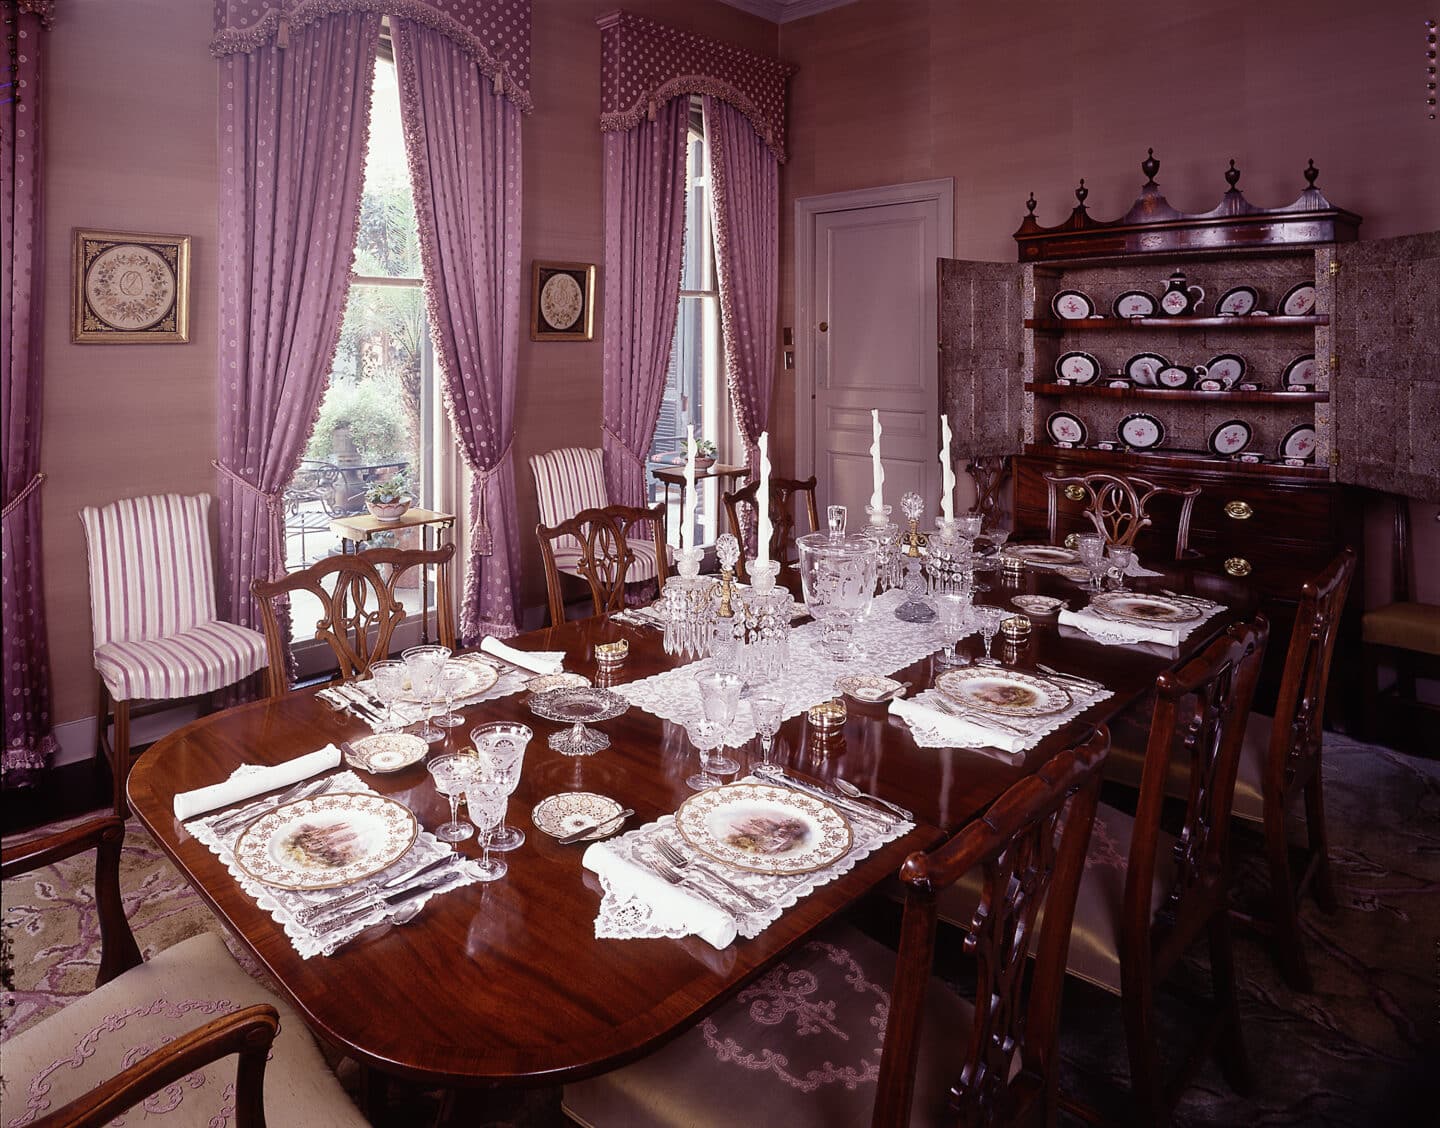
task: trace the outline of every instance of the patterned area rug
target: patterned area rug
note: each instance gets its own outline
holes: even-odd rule
[[[1258,938],[1239,935],[1237,955],[1245,1036],[1258,1087],[1248,1099],[1232,1094],[1213,1065],[1201,1069],[1176,1113],[1179,1125],[1245,1125],[1250,1128],[1426,1124],[1440,1099],[1435,1070],[1440,976],[1440,766],[1331,734],[1326,740],[1326,795],[1339,910],[1330,918],[1307,902],[1302,916],[1317,990],[1305,996],[1287,988]],[[5,884],[0,896],[5,924],[14,946],[16,991],[4,997],[3,1037],[25,1027],[92,988],[99,954],[90,863],[78,859]],[[1119,1001],[1079,984],[1068,990],[1062,1019],[1063,1089],[1117,1119],[1127,1112],[1128,1076]],[[145,834],[132,823],[121,864],[126,910],[146,956],[205,929],[224,931]],[[447,1108],[441,1118],[452,1123],[538,1128],[564,1124],[554,1089],[515,1095],[504,1109]],[[1161,991],[1161,1036],[1167,1045],[1184,1046],[1197,1001],[1208,998],[1208,967],[1198,950],[1175,987]],[[1242,898],[1262,895],[1266,885],[1257,834],[1237,831],[1237,876]],[[400,1093],[394,1098],[410,1123],[431,1123],[440,1104],[434,1094]],[[341,1079],[353,1084],[355,1071],[341,1062]]]

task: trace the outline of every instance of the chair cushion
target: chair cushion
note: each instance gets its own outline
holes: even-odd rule
[[[656,556],[653,539],[628,541],[629,547],[635,558],[626,580],[627,584],[656,579]],[[563,538],[556,541],[557,548],[554,554],[557,567],[561,572],[579,576],[578,565],[583,554],[578,547],[559,547],[566,539],[574,545],[574,538]],[[673,564],[673,547],[666,545],[667,571]]]
[[[603,451],[598,448],[562,448],[530,457],[530,464],[535,483],[540,524],[553,527],[588,508],[603,508],[609,504],[603,464]],[[557,558],[561,550],[579,552],[580,545],[573,536],[556,539]]]
[[[268,664],[268,656],[264,636],[253,630],[224,622],[211,622],[168,638],[107,643],[95,649],[95,665],[115,700],[172,700],[208,692],[231,685]]]
[[[1390,604],[1364,613],[1362,617],[1362,636],[1365,643],[1389,646],[1434,655],[1440,655],[1440,605],[1408,602]]]
[[[1263,780],[1273,725],[1273,718],[1253,711],[1249,715],[1241,749],[1232,804],[1232,815],[1254,823],[1263,823]],[[1296,811],[1288,813],[1286,818],[1295,818],[1303,824],[1304,818],[1303,804],[1296,804]]]
[[[895,954],[859,931],[844,925],[797,949],[694,1029],[639,1062],[604,1075],[564,1087],[564,1111],[579,1123],[603,1128],[660,1124],[693,1128],[733,1128],[737,1125],[869,1126],[896,964]],[[947,1088],[957,1082],[973,1019],[972,1006],[933,978],[928,996],[911,1123],[919,1125],[944,1124]],[[1018,1053],[1012,1061],[1011,1080],[1021,1065]]]
[[[366,1124],[329,1069],[296,1012],[241,970],[216,934],[207,932],[175,945],[3,1043],[6,1124],[30,1121],[94,1088],[151,1051],[218,1016],[257,1003],[269,1003],[279,1010],[281,1025],[264,1077],[265,1103],[268,1123],[343,1126]],[[208,1065],[142,1102],[146,1114],[132,1117],[136,1121],[162,1115],[167,1128],[231,1123],[237,1057],[232,1055]]]
[[[1112,993],[1120,994],[1119,921],[1123,906],[1125,884],[1134,826],[1134,818],[1102,802],[1097,810],[1077,899],[1066,969],[1067,973]],[[981,873],[977,868],[938,897],[939,917],[961,928],[969,928],[981,891]],[[1151,891],[1151,909],[1157,910],[1165,897],[1174,837],[1161,830],[1157,852],[1156,878]],[[1046,906],[1042,905],[1033,934],[1031,955],[1042,931]]]

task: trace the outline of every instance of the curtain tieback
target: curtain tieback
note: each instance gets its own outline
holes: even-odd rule
[[[268,514],[270,555],[271,559],[271,580],[285,576],[285,550],[283,530],[283,493],[265,491],[218,461],[213,459],[211,465],[224,477],[257,497],[265,504]]]
[[[493,534],[490,528],[486,514],[486,504],[489,483],[509,461],[513,446],[513,438],[504,449],[491,467],[475,470],[475,488],[472,498],[472,505],[474,512],[474,528],[472,536],[472,543],[476,552],[482,555],[490,555],[493,551]]]
[[[647,462],[646,458],[636,454],[615,431],[607,426],[603,426],[602,430],[604,435],[613,441],[614,446],[632,462],[643,470]]]
[[[3,507],[3,511],[0,511],[0,519],[7,518],[22,505],[31,494],[35,492],[45,479],[46,475],[42,472],[37,472],[15,498]]]

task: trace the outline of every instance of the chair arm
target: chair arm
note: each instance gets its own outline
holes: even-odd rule
[[[0,854],[0,880],[10,880],[19,875],[74,856],[91,849],[96,851],[95,889],[101,936],[101,954],[97,987],[143,961],[125,915],[119,882],[119,860],[125,832],[124,821],[115,815],[98,817],[76,826],[6,847]]]
[[[264,1128],[263,1082],[266,1060],[279,1029],[279,1015],[272,1005],[260,1003],[223,1015],[154,1051],[98,1087],[31,1123],[33,1128],[100,1128],[146,1097],[174,1083],[203,1066],[233,1054],[239,1054],[235,1095],[236,1128]]]

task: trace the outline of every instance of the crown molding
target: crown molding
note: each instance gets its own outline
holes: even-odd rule
[[[722,0],[723,3],[778,24],[783,24],[856,2],[856,0]]]

